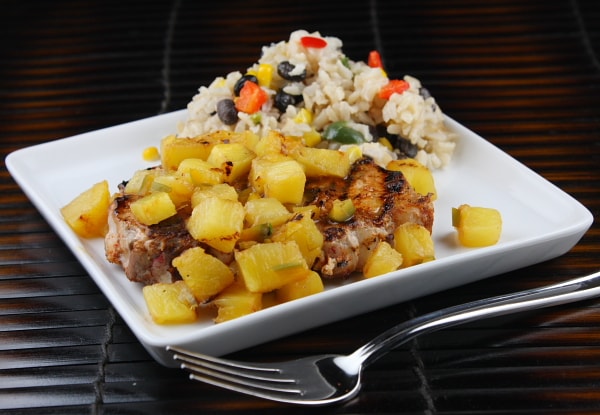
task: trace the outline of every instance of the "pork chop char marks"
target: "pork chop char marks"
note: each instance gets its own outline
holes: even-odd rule
[[[317,224],[324,236],[323,253],[313,266],[324,278],[345,277],[356,271],[361,271],[372,249],[381,241],[392,242],[393,233],[397,226],[407,222],[417,223],[432,232],[434,211],[431,197],[418,194],[407,182],[401,172],[385,170],[374,163],[372,159],[364,157],[354,164],[349,175],[344,179],[327,176],[308,180],[306,186],[307,204],[318,206]],[[356,210],[352,218],[342,223],[336,223],[328,220],[327,215],[335,199],[352,199]]]

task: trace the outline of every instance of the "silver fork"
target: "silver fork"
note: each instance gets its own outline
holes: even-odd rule
[[[181,362],[181,368],[190,372],[190,378],[249,395],[281,402],[306,405],[324,405],[347,400],[357,395],[360,389],[363,369],[396,347],[422,334],[480,319],[574,302],[600,296],[600,271],[587,276],[552,285],[484,299],[435,311],[402,323],[382,333],[349,355],[324,355],[312,356],[284,362],[268,363],[257,363],[237,361],[213,357],[185,350],[175,346],[168,346],[167,350],[173,352],[173,358]]]

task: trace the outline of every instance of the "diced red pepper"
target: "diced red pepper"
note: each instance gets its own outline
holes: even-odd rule
[[[254,82],[246,81],[235,101],[235,108],[239,111],[252,114],[260,110],[261,106],[268,100],[268,94]]]
[[[392,94],[396,93],[401,94],[405,91],[409,89],[410,87],[409,83],[403,80],[399,80],[391,80],[385,85],[380,89],[378,96],[383,99],[389,99]]]
[[[381,57],[379,52],[375,50],[374,50],[369,53],[368,58],[368,65],[373,68],[383,68],[383,65]]]
[[[310,36],[305,36],[301,38],[301,43],[304,47],[311,48],[316,48],[318,49],[323,48],[327,46],[327,42],[323,39],[318,37]]]

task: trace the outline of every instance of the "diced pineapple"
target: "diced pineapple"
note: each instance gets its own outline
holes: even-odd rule
[[[336,150],[301,146],[296,148],[291,152],[291,156],[303,166],[305,173],[307,177],[327,176],[346,177],[350,170],[351,165],[348,153],[343,152]]]
[[[306,278],[285,285],[277,290],[276,291],[276,300],[281,303],[304,297],[321,292],[324,290],[323,282],[319,274],[314,271],[310,271]]]
[[[207,161],[196,158],[191,158],[182,160],[177,170],[178,173],[184,176],[189,176],[191,181],[194,185],[213,184],[218,184],[223,182],[225,177],[224,172],[218,167]]]
[[[264,242],[268,239],[273,235],[274,228],[271,223],[263,223],[249,227],[242,230],[241,235],[239,241],[246,243],[241,249],[244,249],[252,244],[257,242],[259,243]]]
[[[396,228],[394,232],[394,248],[401,253],[403,259],[402,266],[403,268],[430,261],[435,259],[433,240],[429,231],[424,227],[418,224],[412,223],[404,223]]]
[[[180,138],[170,134],[161,141],[161,151],[160,149],[162,165],[165,170],[171,171],[176,170],[181,162],[182,161],[189,158],[197,158],[206,160],[214,143],[203,138],[203,136],[192,138]]]
[[[103,237],[106,233],[108,229],[108,210],[111,200],[108,183],[107,181],[102,181],[83,192],[66,205],[59,210],[66,222],[77,235],[84,238]]]
[[[387,164],[386,169],[394,171],[401,171],[408,182],[419,194],[424,195],[431,194],[431,200],[436,200],[437,196],[437,193],[433,176],[431,172],[427,167],[416,160],[411,158],[406,158],[404,159],[392,160]]]
[[[182,324],[195,322],[197,318],[197,303],[192,293],[184,281],[179,281],[172,283],[158,283],[151,285],[144,286],[142,292],[149,312],[154,322],[158,324]]]
[[[195,188],[192,194],[191,199],[191,203],[192,207],[195,207],[201,199],[214,196],[224,199],[235,201],[239,200],[238,199],[238,194],[234,187],[228,184],[224,183],[212,185],[201,185]]]
[[[304,193],[304,188],[306,181],[306,176],[302,167],[298,162],[292,159],[274,160],[268,158],[257,158],[253,160],[250,175],[250,182],[258,192],[262,193],[266,197],[274,197],[282,203],[288,203],[297,204],[301,203]]]
[[[292,215],[280,201],[274,198],[270,198],[254,198],[247,201],[244,207],[245,211],[245,222],[251,227],[262,224],[270,224],[273,226],[281,225],[290,219]]]
[[[201,303],[205,302],[234,282],[234,275],[231,269],[224,263],[214,256],[207,253],[200,247],[186,249],[181,255],[173,259],[172,263],[176,268],[183,279],[190,289],[197,301]]]
[[[131,211],[138,221],[146,225],[154,225],[176,214],[177,210],[175,205],[169,196],[169,194],[165,192],[154,192],[136,200],[130,204]]]
[[[303,139],[306,146],[313,147],[320,143],[322,140],[321,134],[317,131],[315,129],[311,129],[311,130],[304,133],[303,134]]]
[[[169,196],[177,208],[189,203],[192,194],[194,189],[194,186],[186,177],[174,172],[163,175],[157,175],[154,179],[151,188],[160,190],[157,186],[164,187],[164,191],[168,193]]]
[[[142,196],[149,192],[155,176],[159,174],[162,171],[159,169],[145,169],[136,171],[131,178],[126,184],[124,189],[124,193],[129,194],[138,195]]]
[[[397,270],[402,265],[403,259],[402,254],[396,250],[388,243],[384,241],[380,241],[377,245],[366,261],[363,270],[363,276],[366,278],[370,278],[391,272]]]
[[[307,264],[310,266],[314,263],[316,259],[321,253],[324,238],[322,233],[318,228],[309,214],[303,213],[294,215],[293,219],[276,229],[270,240],[277,242],[295,241],[297,244]]]
[[[242,230],[245,212],[243,205],[239,202],[214,196],[204,198],[193,208],[192,213],[187,223],[187,228],[191,235],[197,240],[205,243],[222,252],[232,252]]]
[[[224,182],[231,183],[240,177],[247,175],[250,170],[252,161],[256,156],[256,154],[241,143],[230,143],[228,144],[218,144],[214,146],[207,160],[211,164],[220,168],[220,169],[224,174]]]
[[[234,283],[222,291],[212,302],[217,307],[218,313],[214,323],[221,323],[258,311],[262,309],[262,294],[248,291],[244,285],[240,283]]]
[[[291,241],[286,243],[277,242],[258,244],[254,245],[247,249],[235,252],[235,258],[245,285],[249,291],[262,293],[274,290],[294,281],[305,278],[310,271],[306,263],[298,246],[295,242]]]
[[[215,132],[191,138],[184,138],[171,135],[164,138],[161,142],[161,158],[163,168],[167,170],[176,170],[182,161],[189,158],[199,158],[203,160],[207,159],[214,145],[221,143],[242,143],[252,150],[258,140],[258,136],[250,131],[239,133],[224,130],[220,130]]]
[[[302,139],[298,137],[286,136],[278,132],[271,130],[268,134],[260,139],[254,149],[257,156],[264,156],[273,154],[286,155],[290,153],[295,148],[303,146]]]
[[[494,208],[474,207],[464,204],[456,208],[452,208],[452,223],[458,233],[459,242],[463,245],[469,247],[481,247],[493,245],[499,241],[502,230],[502,218],[500,212]]]

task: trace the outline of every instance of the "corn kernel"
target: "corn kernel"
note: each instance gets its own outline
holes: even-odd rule
[[[273,66],[269,64],[264,64],[264,63],[259,65],[258,69],[255,76],[256,76],[260,86],[269,87],[271,83],[273,71]]]
[[[295,123],[301,123],[308,124],[312,123],[313,115],[310,110],[306,109],[307,108],[302,108],[294,118]]]
[[[160,155],[157,147],[153,146],[149,147],[148,147],[143,150],[142,156],[145,161],[156,161],[160,159]]]

